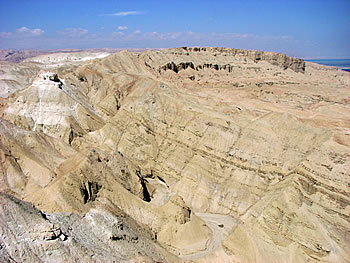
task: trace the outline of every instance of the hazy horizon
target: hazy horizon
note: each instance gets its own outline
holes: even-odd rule
[[[350,58],[350,20],[347,16],[350,12],[350,1],[342,0],[277,1],[273,0],[266,1],[248,0],[243,2],[239,1],[177,1],[176,4],[158,1],[105,1],[101,2],[89,0],[85,1],[63,1],[49,4],[46,0],[26,1],[22,0],[12,1],[0,0],[0,49],[31,50],[80,49],[103,48],[167,48],[185,46],[214,46],[271,51],[308,59],[338,59]]]

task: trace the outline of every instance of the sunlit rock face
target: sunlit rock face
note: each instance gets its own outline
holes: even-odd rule
[[[124,51],[106,57],[84,54],[72,57],[52,54],[49,62],[43,55],[18,64],[2,63],[1,92],[0,154],[0,180],[2,219],[0,238],[0,256],[5,260],[34,261],[38,258],[51,261],[52,252],[62,261],[103,261],[158,262],[350,262],[350,208],[349,175],[350,167],[350,74],[330,67],[322,66],[276,53],[222,48],[184,48],[136,53]],[[20,236],[15,224],[21,224],[28,234]],[[22,221],[28,214],[33,215],[31,221]],[[69,252],[84,256],[68,257]],[[51,253],[47,246],[55,246]],[[18,249],[31,252],[21,254]],[[125,251],[118,259],[118,251]]]

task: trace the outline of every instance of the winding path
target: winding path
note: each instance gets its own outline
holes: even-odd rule
[[[204,257],[208,255],[215,250],[220,246],[222,241],[226,239],[230,230],[239,223],[239,220],[227,215],[208,213],[196,213],[196,215],[202,219],[210,229],[212,232],[212,237],[208,241],[206,245],[206,249],[202,251],[198,251],[190,254],[180,255],[181,259],[190,260],[198,259]]]

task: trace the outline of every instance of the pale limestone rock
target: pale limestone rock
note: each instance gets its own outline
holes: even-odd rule
[[[31,83],[1,101],[1,142],[0,146],[1,190],[32,203],[45,212],[70,212],[87,214],[88,224],[92,224],[96,218],[113,218],[104,215],[118,208],[130,219],[139,222],[152,240],[186,261],[211,262],[349,262],[350,208],[349,177],[350,164],[349,73],[274,53],[220,48],[180,48],[139,53],[121,52],[98,60],[51,67],[48,74],[44,64]],[[135,241],[135,236],[107,231],[106,235],[113,239]],[[142,255],[133,260],[145,260]],[[58,225],[62,217],[53,222]],[[171,262],[177,259],[167,258]]]

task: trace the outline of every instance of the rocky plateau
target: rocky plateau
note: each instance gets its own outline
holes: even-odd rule
[[[239,263],[350,262],[350,73],[272,52],[210,47],[183,47],[179,48],[138,52],[122,51],[111,54],[107,51],[57,52],[0,62],[0,262],[234,262]]]

